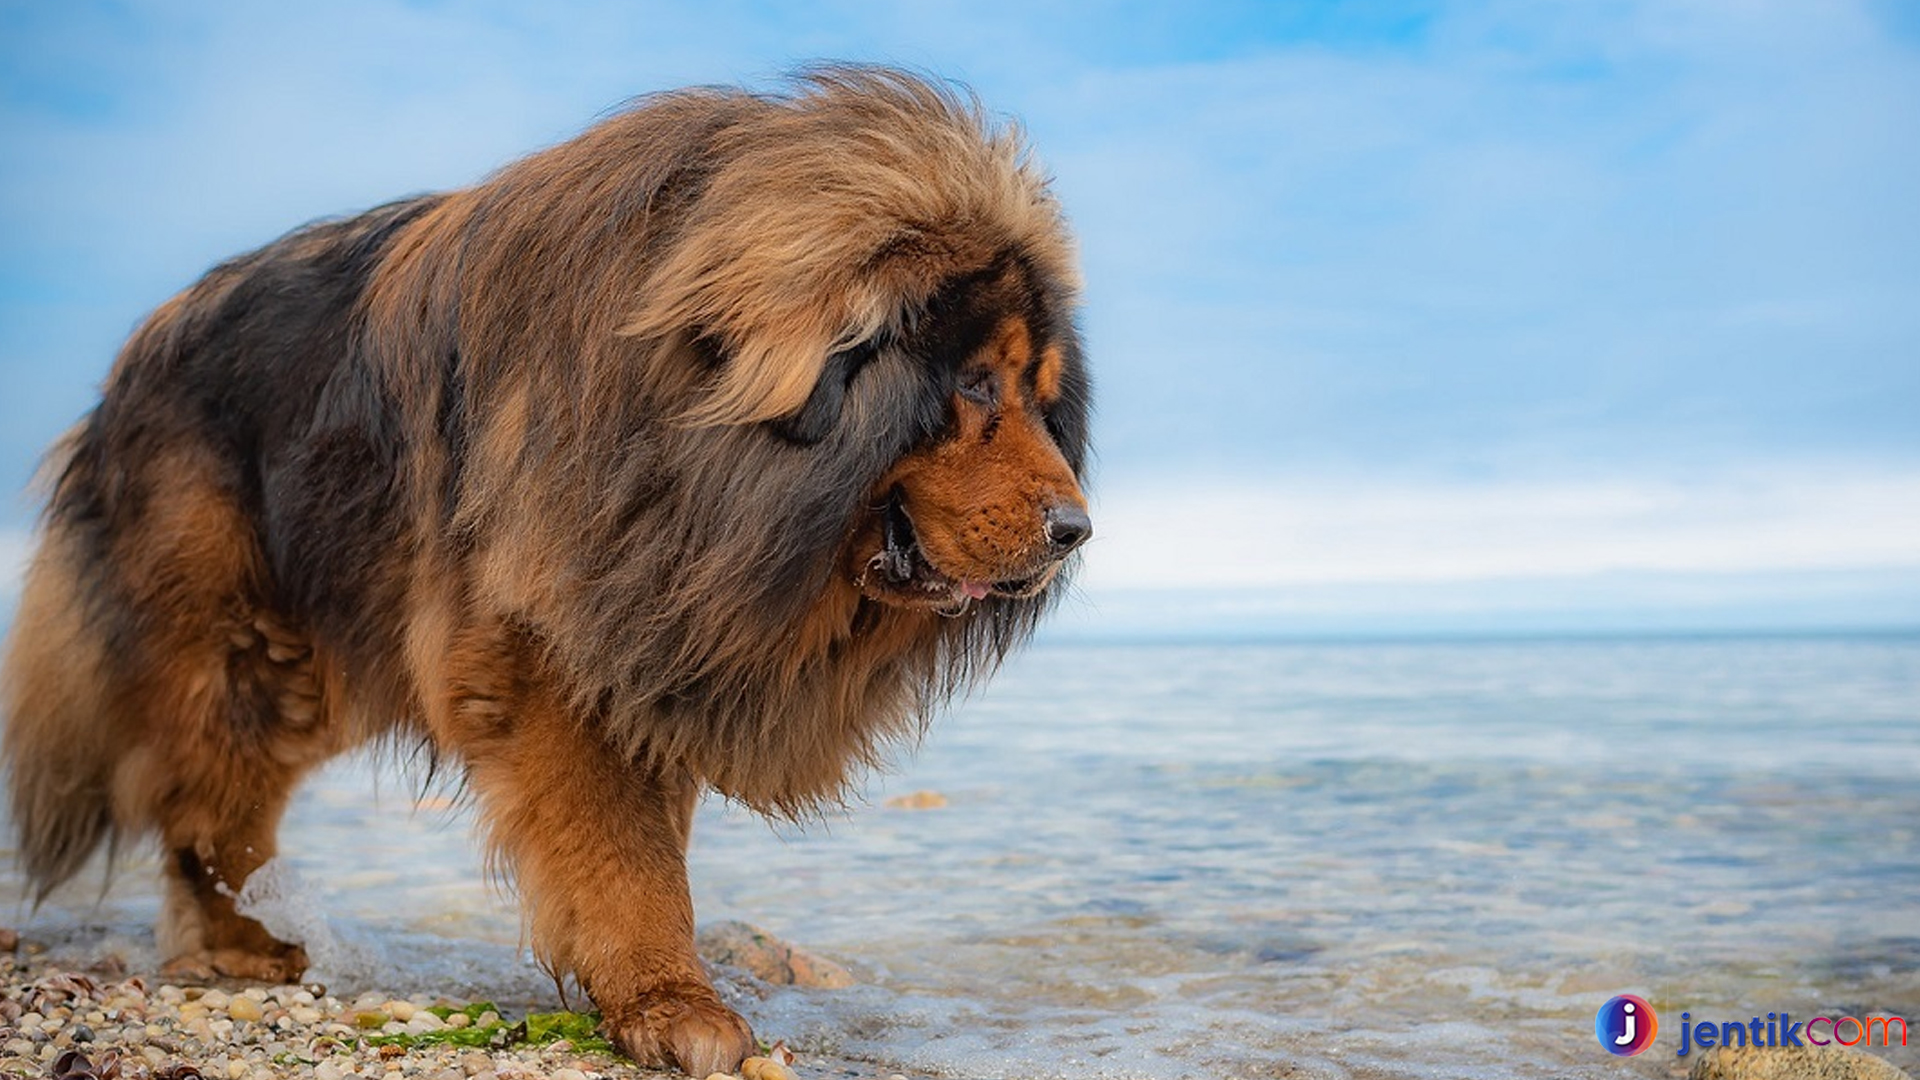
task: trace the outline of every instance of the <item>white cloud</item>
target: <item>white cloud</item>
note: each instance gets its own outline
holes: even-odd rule
[[[1301,481],[1168,485],[1111,491],[1096,506],[1097,537],[1087,552],[1089,590],[1471,581],[1579,576],[1623,572],[1734,574],[1920,567],[1920,473],[1853,474],[1806,471],[1778,473],[1748,472],[1709,478],[1431,484]]]

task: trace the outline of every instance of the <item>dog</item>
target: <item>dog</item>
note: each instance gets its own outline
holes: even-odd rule
[[[312,225],[216,267],[147,317],[118,355],[97,405],[48,454],[49,498],[4,665],[5,753],[24,870],[42,894],[71,877],[103,842],[157,834],[166,880],[159,941],[172,974],[294,981],[308,958],[235,908],[235,894],[276,851],[275,828],[300,778],[334,755],[380,740],[421,746],[465,780],[491,848],[519,888],[537,961],[587,991],[615,1042],[636,1060],[701,1075],[734,1069],[754,1044],[747,1024],[717,997],[696,955],[684,852],[697,799],[707,789],[771,815],[803,820],[843,800],[849,783],[1031,635],[1092,531],[1084,492],[1090,389],[1076,317],[1081,285],[1065,215],[1018,133],[953,86],[888,67],[828,66],[804,72],[774,94],[708,87],[655,95],[474,185]]]

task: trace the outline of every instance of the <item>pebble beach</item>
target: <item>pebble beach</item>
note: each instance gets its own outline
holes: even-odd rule
[[[370,991],[346,998],[329,994],[325,985],[188,986],[115,970],[111,962],[89,972],[42,960],[35,944],[0,930],[0,1077],[48,1077],[57,1080],[274,1080],[288,1077],[321,1080],[607,1080],[614,1078],[678,1076],[643,1068],[610,1051],[583,1014],[549,1014],[572,1024],[566,1033],[541,1028],[540,1017],[502,1016],[493,1005]],[[742,1065],[741,1080],[796,1080],[803,1074],[790,1050],[778,1042]],[[881,1073],[826,1063],[803,1073],[810,1077],[885,1077]]]

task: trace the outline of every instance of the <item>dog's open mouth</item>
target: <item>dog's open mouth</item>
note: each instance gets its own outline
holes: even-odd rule
[[[899,492],[895,490],[887,499],[882,518],[883,546],[871,559],[864,581],[876,581],[894,594],[943,608],[964,608],[970,601],[981,600],[993,595],[1015,598],[1031,597],[1045,585],[1046,575],[990,582],[958,579],[940,570],[926,555]]]

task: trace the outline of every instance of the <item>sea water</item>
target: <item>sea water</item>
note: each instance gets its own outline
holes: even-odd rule
[[[722,985],[764,1039],[784,1038],[802,1053],[802,1073],[960,1077],[1678,1077],[1680,1013],[1699,1019],[1896,1015],[1920,1021],[1920,637],[1346,644],[1040,645],[1010,664],[989,687],[939,720],[919,752],[865,784],[849,809],[805,828],[777,827],[717,800],[701,808],[690,862],[700,918],[747,920],[847,965],[862,983],[845,991]],[[513,902],[487,882],[468,811],[361,760],[332,766],[304,789],[290,812],[263,908],[304,938],[335,993],[366,987],[553,1007],[556,992],[525,955]],[[123,867],[103,900],[96,877],[20,921],[27,935],[78,955],[108,951],[151,964],[152,859]],[[1640,994],[1662,1018],[1654,1049],[1631,1060],[1605,1055],[1594,1036],[1594,1011],[1615,993]],[[890,807],[888,799],[924,789],[945,797],[936,809]],[[1874,1051],[1912,1069],[1919,1044]]]

